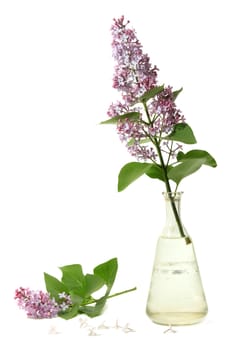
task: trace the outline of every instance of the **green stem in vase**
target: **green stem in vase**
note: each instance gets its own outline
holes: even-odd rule
[[[173,195],[172,197],[172,192],[170,184],[167,173],[167,169],[165,165],[162,153],[157,139],[155,135],[153,139],[150,140],[154,143],[154,144],[156,148],[160,162],[161,167],[163,172],[165,185],[172,208],[181,236],[181,237],[185,238],[185,240],[187,244],[191,243],[191,239],[185,235],[181,221],[175,203]],[[144,108],[148,119],[149,123],[152,124],[151,120],[146,103],[143,103]]]

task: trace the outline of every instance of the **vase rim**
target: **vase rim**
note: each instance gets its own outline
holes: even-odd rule
[[[162,194],[165,195],[170,195],[168,194],[175,195],[181,195],[185,192],[181,191],[172,191],[168,192],[170,191],[166,192],[168,191],[163,191]]]
[[[168,192],[164,191],[163,193],[162,191],[162,195],[163,195],[165,199],[169,199],[171,197],[175,199],[178,199],[182,197],[180,196],[182,196],[184,192],[182,191],[176,191],[172,192],[174,191]]]

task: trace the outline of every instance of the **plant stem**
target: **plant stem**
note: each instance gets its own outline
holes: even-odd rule
[[[107,299],[111,298],[124,294],[134,291],[138,288],[135,287],[127,290],[121,291],[123,292],[118,292],[108,296]]]
[[[159,143],[156,137],[155,135],[152,141],[154,144],[156,148],[160,162],[161,167],[164,175],[164,180],[168,196],[171,203],[172,209],[178,226],[181,236],[181,237],[185,238],[187,244],[191,243],[191,242],[190,238],[185,235],[181,221],[175,204],[174,197],[172,196],[172,192],[169,180],[167,173],[167,168],[165,165]],[[147,107],[146,103],[143,103],[144,108],[149,122],[152,125],[151,120]]]
[[[133,288],[119,292],[107,296],[106,299],[108,299],[124,294],[134,291],[138,288],[135,287]],[[99,300],[97,299],[93,299],[93,300],[86,302],[83,304],[81,305],[83,306],[95,303]]]
[[[161,165],[164,175],[165,184],[168,195],[172,208],[177,224],[181,235],[181,237],[185,238],[187,244],[191,243],[191,241],[189,237],[186,237],[186,235],[184,233],[183,227],[181,222],[180,217],[177,210],[174,199],[174,196],[172,196],[172,192],[171,188],[167,174],[166,168],[164,164],[164,162],[160,148],[158,145],[158,142],[156,138],[155,139],[155,143],[158,154],[160,161]]]

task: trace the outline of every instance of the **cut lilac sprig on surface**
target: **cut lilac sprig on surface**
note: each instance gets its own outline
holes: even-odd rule
[[[60,268],[62,272],[61,280],[44,272],[44,276],[47,292],[39,291],[35,291],[28,288],[19,287],[15,292],[15,299],[19,307],[24,310],[29,318],[38,319],[60,317],[67,320],[75,317],[80,314],[85,314],[91,317],[99,316],[104,310],[105,305],[108,299],[122,295],[136,290],[136,287],[111,294],[110,293],[114,283],[118,268],[117,258],[114,258],[94,267],[93,274],[84,274],[80,264],[67,265]],[[103,294],[101,297],[95,298],[94,293],[101,290]]]
[[[183,114],[176,104],[176,99],[183,89],[174,90],[170,85],[158,85],[158,68],[151,64],[149,56],[145,53],[134,29],[129,27],[129,22],[122,15],[119,19],[114,19],[111,28],[113,57],[116,63],[113,78],[113,88],[119,90],[122,100],[111,104],[107,112],[109,118],[100,124],[116,124],[116,129],[121,141],[125,144],[129,152],[137,161],[124,165],[120,171],[118,178],[118,191],[122,191],[144,174],[153,179],[158,179],[164,183],[166,191],[168,194],[181,237],[185,236],[177,210],[172,193],[176,192],[181,181],[186,177],[200,169],[203,164],[212,167],[218,166],[215,160],[208,152],[201,150],[192,150],[186,153],[183,152],[183,144],[191,145],[197,142],[191,127],[187,123]],[[190,238],[187,238],[186,243],[191,243]]]

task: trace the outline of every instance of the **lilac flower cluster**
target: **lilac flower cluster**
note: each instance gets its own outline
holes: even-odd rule
[[[158,135],[158,134],[162,135],[163,133],[167,134],[171,132],[174,126],[178,123],[184,122],[185,121],[184,117],[179,109],[178,110],[174,101],[173,93],[172,88],[168,86],[149,103],[148,109],[151,115],[156,117],[152,121],[152,127],[150,130],[151,135]]]
[[[118,63],[115,69],[115,74],[113,80],[113,87],[122,92],[122,97],[127,104],[132,103],[146,91],[156,86],[157,80],[157,66],[151,67],[150,61],[148,55],[144,54],[143,55],[142,46],[137,37],[134,29],[127,28],[128,22],[124,23],[124,15],[119,20],[114,19],[114,23],[111,28],[113,39],[112,45],[113,51],[113,56]]]
[[[58,312],[67,310],[71,305],[71,301],[70,296],[64,293],[59,293],[59,297],[61,301],[60,303],[56,303],[55,299],[50,297],[49,293],[41,291],[34,291],[27,288],[21,287],[15,291],[15,299],[17,300],[18,306],[26,311],[28,317],[33,319],[52,318],[57,316]]]
[[[148,55],[143,53],[142,46],[137,37],[134,29],[128,29],[129,20],[124,24],[124,15],[118,19],[114,19],[114,22],[111,28],[113,39],[112,45],[113,51],[113,56],[117,63],[113,80],[113,87],[118,90],[121,94],[123,102],[118,101],[110,105],[107,113],[109,117],[113,117],[131,112],[140,112],[140,119],[119,119],[117,126],[117,131],[121,140],[126,143],[129,152],[139,160],[145,161],[147,160],[156,161],[157,156],[155,146],[152,138],[156,137],[160,140],[165,136],[170,133],[176,124],[185,121],[184,117],[179,109],[177,109],[173,92],[170,86],[166,87],[158,94],[153,98],[149,100],[146,106],[141,103],[139,99],[144,93],[157,86],[157,74],[158,68],[155,66],[152,67]],[[174,155],[176,150],[180,149],[181,146],[177,144],[176,149],[171,149],[171,155]],[[146,140],[152,141],[152,147],[144,144]],[[148,121],[148,114],[145,121],[145,108],[150,116]],[[162,151],[167,153],[167,148],[160,147]]]
[[[122,142],[128,142],[127,147],[130,154],[138,159],[139,161],[142,160],[151,159],[149,160],[155,161],[157,156],[155,152],[153,147],[151,147],[145,146],[140,143],[141,140],[146,137],[146,134],[145,129],[146,129],[140,121],[137,121],[126,119],[121,121],[119,121],[117,127],[117,131],[119,135]]]

